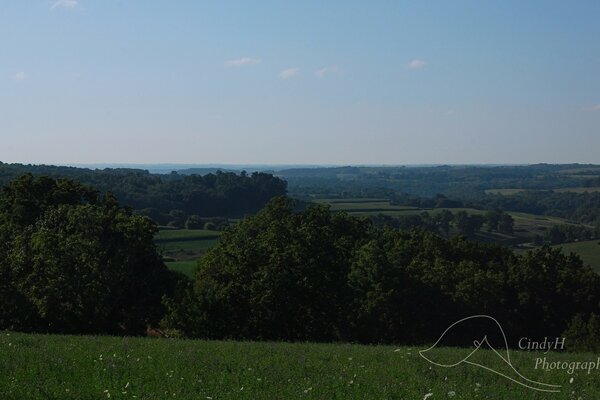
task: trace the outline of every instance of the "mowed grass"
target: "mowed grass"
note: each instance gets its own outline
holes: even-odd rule
[[[586,241],[563,244],[555,246],[556,247],[562,248],[563,253],[568,254],[572,252],[578,254],[581,258],[585,264],[590,265],[596,272],[600,272],[600,240],[596,240]]]
[[[195,272],[198,264],[198,260],[188,260],[186,261],[177,261],[165,262],[165,265],[170,269],[182,273],[191,278],[194,278]]]
[[[229,342],[163,339],[38,335],[0,332],[0,398],[4,400],[83,399],[303,399],[422,399],[428,394],[430,399],[496,399],[500,400],[557,399],[600,399],[600,371],[578,371],[571,375],[563,370],[544,371],[534,368],[536,357],[546,357],[552,361],[595,361],[598,356],[590,354],[511,352],[513,364],[528,379],[563,386],[560,393],[545,393],[530,390],[491,372],[466,364],[451,368],[437,367],[421,358],[416,347],[368,346],[345,344],[308,344]],[[480,350],[476,356],[489,366],[497,366],[498,356],[491,351]],[[440,349],[448,358],[464,351],[455,349]]]
[[[196,267],[198,259],[208,250],[216,245],[219,239],[221,232],[217,231],[203,230],[193,230],[180,229],[176,230],[163,230],[159,231],[154,240],[165,257],[170,260],[165,263],[169,268],[187,275],[193,277]]]

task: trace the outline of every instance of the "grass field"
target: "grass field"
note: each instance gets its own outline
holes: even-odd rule
[[[365,346],[345,344],[303,344],[201,341],[166,339],[34,335],[0,332],[0,398],[4,400],[85,399],[292,399],[422,399],[431,392],[430,400],[443,399],[591,399],[600,399],[600,371],[576,371],[572,376],[563,370],[544,371],[534,368],[536,357],[546,357],[550,360],[571,361],[595,361],[597,356],[593,354],[512,352],[513,365],[529,379],[563,386],[560,393],[543,393],[530,390],[490,372],[465,364],[452,368],[436,367],[420,357],[417,347]],[[477,356],[485,363],[492,366],[498,358],[492,351],[480,351]],[[442,353],[452,357],[462,350],[441,348]]]
[[[165,262],[168,267],[192,277],[199,258],[209,249],[215,246],[221,233],[217,231],[201,230],[191,230],[181,229],[173,230],[160,230],[156,236],[155,241],[165,257],[172,261]]]
[[[575,188],[564,188],[554,190],[557,192],[572,192],[576,193],[595,192],[600,192],[600,187],[579,187]]]
[[[527,189],[507,188],[505,189],[489,189],[485,190],[486,195],[487,194],[495,194],[506,195],[508,196],[517,194],[526,191]]]
[[[399,206],[390,204],[389,200],[381,199],[353,199],[322,199],[314,200],[318,203],[325,204],[329,204],[331,211],[345,211],[352,214],[379,213],[387,213],[397,211],[403,212],[409,210],[413,210],[417,207],[403,206]]]
[[[600,192],[600,187],[574,187],[572,188],[557,188],[552,191],[562,193],[567,192],[581,193],[590,192]],[[522,189],[509,188],[505,189],[489,189],[485,190],[485,193],[490,194],[498,194],[508,196],[517,194],[523,192],[527,191],[529,189]]]
[[[444,208],[420,209],[415,207],[391,205],[388,200],[360,199],[320,199],[316,202],[329,204],[332,211],[344,211],[356,216],[374,216],[380,214],[397,217],[420,214],[425,211],[433,215],[445,210],[455,213],[465,211],[469,214],[483,215],[487,211],[468,208]],[[515,220],[515,231],[517,236],[524,236],[529,237],[536,233],[539,234],[550,227],[557,224],[573,224],[570,222],[560,218],[515,212],[509,212]]]
[[[170,269],[184,274],[191,278],[194,278],[194,273],[196,269],[198,261],[196,260],[189,260],[185,261],[175,261],[165,262],[166,266]]]
[[[579,255],[585,263],[591,266],[595,271],[600,272],[600,240],[594,240],[590,241],[585,241],[572,243],[562,244],[554,247],[561,247],[564,253],[568,253],[573,252]]]

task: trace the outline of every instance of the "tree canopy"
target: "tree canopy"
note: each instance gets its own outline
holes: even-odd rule
[[[405,231],[374,227],[368,221],[339,213],[331,214],[325,205],[312,207],[303,212],[295,212],[293,202],[286,198],[277,198],[258,214],[227,230],[216,247],[200,260],[195,283],[178,302],[171,303],[164,324],[189,336],[215,338],[380,342],[397,343],[431,342],[450,324],[468,315],[487,314],[505,322],[510,335],[534,337],[558,336],[568,328],[576,314],[591,315],[598,312],[600,297],[600,277],[573,255],[567,256],[552,248],[544,247],[520,257],[504,246],[471,242],[459,237],[446,240],[435,234],[421,230]]]
[[[45,177],[35,178],[31,175],[24,175],[1,190],[0,198],[0,329],[15,329],[29,331],[73,333],[106,333],[139,334],[144,332],[147,325],[156,322],[162,315],[161,300],[174,284],[176,278],[164,265],[153,240],[157,227],[149,218],[133,214],[132,210],[120,206],[110,194],[102,196],[96,191],[70,180],[56,180]]]

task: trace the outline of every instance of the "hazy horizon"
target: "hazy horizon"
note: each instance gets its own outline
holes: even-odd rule
[[[573,2],[544,1],[518,2],[437,1],[423,2],[328,2],[226,1],[214,3],[185,0],[178,2],[101,2],[89,0],[34,0],[26,2],[7,2],[0,17],[0,49],[4,58],[0,68],[0,161],[7,162],[62,165],[87,164],[362,165],[600,163],[600,46],[596,43],[600,33],[600,2],[589,0]]]

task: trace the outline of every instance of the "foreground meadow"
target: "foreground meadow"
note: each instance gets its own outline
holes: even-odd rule
[[[576,361],[597,360],[592,354],[512,352],[513,364],[528,378],[563,386],[560,393],[544,393],[529,390],[490,372],[467,365],[447,369],[429,364],[414,347],[366,346],[346,344],[302,344],[201,341],[194,340],[35,335],[2,332],[0,336],[0,398],[4,400],[15,399],[300,399],[536,399],[596,399],[600,397],[600,370],[578,371],[571,375],[564,371],[547,372],[533,369],[535,358],[545,356],[553,360]],[[481,354],[492,366],[497,358],[490,350]],[[441,349],[450,356],[457,349]]]

